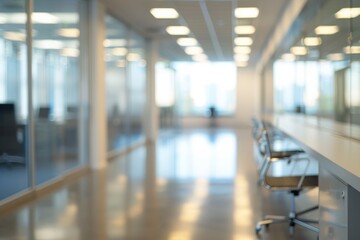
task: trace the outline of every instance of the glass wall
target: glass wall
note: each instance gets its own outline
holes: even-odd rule
[[[66,171],[79,165],[79,121],[80,91],[80,82],[79,39],[80,35],[79,22],[79,1],[58,1],[34,0],[33,29],[33,106],[35,114],[35,147],[36,169],[36,181],[38,184],[43,183],[62,175]]]
[[[145,139],[145,120],[144,118],[146,110],[145,101],[146,103],[146,72],[145,49],[145,42],[143,38],[139,35],[134,32],[131,32],[129,42],[129,52],[127,56],[128,65],[127,69],[128,77],[128,89],[130,93],[129,100],[129,105],[130,135],[130,139],[131,143],[137,142]]]
[[[106,55],[105,54],[106,64],[107,114],[108,136],[108,150],[111,151],[124,149],[134,143],[145,139],[145,129],[144,124],[146,93],[146,72],[145,49],[145,40],[139,35],[111,16],[107,14],[106,21],[106,39],[104,43]]]
[[[0,1],[0,8],[0,170],[0,201],[16,194],[35,188],[41,184],[57,179],[65,173],[82,165],[79,154],[80,144],[79,118],[80,100],[80,57],[79,44],[80,30],[79,26],[80,18],[80,4],[87,4],[82,1],[65,0],[60,2],[43,0],[34,0],[33,5],[32,22],[27,24],[28,1],[24,0],[17,1]],[[30,67],[29,57],[27,53],[31,53],[32,64]],[[81,122],[82,126],[88,126],[86,122]],[[33,75],[29,76],[30,68],[32,69]],[[29,44],[32,40],[33,49]],[[31,35],[29,30],[31,25],[32,30]],[[83,47],[87,44],[85,40]]]
[[[128,29],[120,22],[108,15],[106,18],[106,39],[104,44],[105,48],[106,72],[106,90],[107,120],[108,146],[108,150],[121,149],[127,146],[129,141],[128,137],[129,131],[129,118],[128,114],[129,110],[128,101],[128,95],[126,77],[126,67],[127,65],[126,56],[128,52]]]
[[[322,2],[309,2],[299,18],[303,21],[303,26],[298,29],[298,36],[292,43],[288,44],[277,54],[274,66],[274,97],[275,109],[280,112],[285,111],[302,113],[319,118],[317,122],[320,127],[331,129],[340,134],[356,138],[360,138],[360,66],[360,0],[339,1],[335,0],[327,0]]]
[[[26,19],[25,0],[16,1],[11,9],[5,2],[0,2],[0,200],[26,189],[29,187],[29,174],[28,169],[30,165],[25,146],[28,139],[26,132],[28,125],[28,105],[27,60],[26,29]]]

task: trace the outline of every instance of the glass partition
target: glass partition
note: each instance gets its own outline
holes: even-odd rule
[[[80,165],[79,152],[79,117],[80,95],[80,63],[79,39],[80,35],[79,22],[79,1],[73,1],[71,0],[59,1],[35,0],[33,8],[33,75],[33,106],[35,114],[35,144],[36,172],[36,183],[40,184],[61,176],[66,171]]]
[[[127,79],[126,71],[127,63],[126,56],[128,53],[128,29],[123,24],[107,14],[106,19],[106,39],[104,44],[105,48],[106,72],[106,95],[107,117],[108,149],[109,151],[126,147],[129,142],[128,136],[129,132],[129,110],[128,101],[129,93],[126,79]]]
[[[4,1],[0,3],[0,201],[29,187],[29,174],[28,169],[30,164],[25,146],[28,139],[26,132],[28,125],[28,100],[27,67],[26,22],[25,0],[20,0],[13,4],[11,8]]]
[[[298,25],[293,27],[298,30],[294,42],[288,44],[285,40],[281,50],[276,55],[276,60],[274,66],[274,98],[275,108],[281,111],[287,111],[300,113],[319,118],[316,122],[320,127],[332,130],[339,134],[356,138],[360,138],[359,106],[360,102],[360,71],[359,67],[360,45],[359,39],[360,25],[360,0],[350,1],[325,0],[321,2],[314,1],[308,3],[299,18]],[[290,35],[286,39],[294,38],[294,28]]]
[[[143,38],[135,32],[131,32],[129,42],[129,53],[127,54],[128,68],[127,66],[128,82],[128,89],[130,93],[129,100],[129,106],[130,136],[130,140],[132,143],[140,141],[145,139],[145,131],[144,118],[146,110],[145,106],[146,98],[146,71],[145,48],[145,42]]]

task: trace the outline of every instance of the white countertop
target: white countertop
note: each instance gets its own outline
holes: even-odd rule
[[[348,137],[340,136],[328,129],[321,128],[316,125],[311,123],[312,120],[306,117],[299,115],[272,115],[270,116],[264,116],[263,119],[270,122],[288,135],[293,138],[310,154],[317,158],[321,164],[334,174],[336,175],[346,183],[352,186],[360,192],[360,141]]]

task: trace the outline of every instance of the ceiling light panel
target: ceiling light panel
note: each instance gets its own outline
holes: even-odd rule
[[[79,29],[75,28],[61,28],[63,29],[59,29],[57,32],[58,35],[63,37],[70,38],[76,38],[80,36],[80,32]]]
[[[36,12],[32,13],[32,21],[33,23],[48,24],[55,24],[59,23],[59,18],[49,13],[43,12]]]
[[[238,46],[234,47],[234,53],[239,54],[250,54],[251,52],[251,48],[247,46]]]
[[[237,62],[236,63],[237,67],[246,67],[248,64],[248,62],[243,62],[239,61]]]
[[[150,10],[150,12],[155,18],[160,19],[175,19],[179,17],[179,15],[177,11],[173,8],[154,8]]]
[[[235,37],[234,43],[239,46],[251,46],[253,43],[253,41],[251,37],[237,37],[236,39]]]
[[[296,56],[294,54],[290,53],[286,53],[282,55],[281,58],[282,60],[287,61],[294,61],[296,60]]]
[[[128,52],[127,48],[115,48],[113,49],[112,49],[111,53],[115,56],[125,56]]]
[[[65,48],[61,50],[61,55],[67,57],[78,57],[80,53],[81,52],[77,49],[73,48]]]
[[[291,48],[291,53],[295,55],[306,55],[308,52],[306,47],[300,46],[296,46]]]
[[[321,42],[321,38],[317,37],[305,37],[303,41],[305,46],[317,46],[321,45],[322,41]]]
[[[189,47],[185,48],[185,53],[189,55],[194,55],[203,53],[203,49],[200,47]]]
[[[318,35],[331,35],[337,33],[339,31],[339,27],[335,25],[330,25],[326,26],[319,26],[315,28],[315,33]]]
[[[178,45],[186,47],[187,46],[195,46],[199,43],[198,42],[195,38],[179,38],[177,41]]]
[[[335,17],[339,19],[346,19],[355,18],[359,16],[360,14],[360,8],[341,8],[336,14],[335,12]]]
[[[259,14],[259,9],[254,7],[247,7],[243,8],[236,8],[234,13],[236,18],[257,18]]]
[[[123,47],[127,45],[127,40],[125,39],[105,39],[103,43],[104,47]]]
[[[249,59],[249,55],[245,54],[236,54],[234,57],[235,61],[238,62],[247,62]]]
[[[345,56],[344,58],[344,54],[340,53],[331,53],[333,54],[328,54],[327,57],[328,60],[333,61],[340,61],[344,60]]]
[[[188,29],[186,26],[168,26],[166,29],[167,33],[171,35],[186,35],[190,33],[189,27]]]
[[[344,52],[347,54],[360,54],[360,46],[348,46],[344,48]]]
[[[4,32],[3,35],[4,38],[11,41],[17,41],[24,42],[26,39],[26,34],[19,32]]]
[[[244,25],[242,26],[236,26],[235,29],[235,33],[238,34],[254,34],[256,30],[254,26],[250,25]]]

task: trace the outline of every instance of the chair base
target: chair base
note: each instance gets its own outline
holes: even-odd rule
[[[295,225],[299,225],[312,231],[319,233],[319,229],[309,223],[316,224],[318,224],[318,221],[314,220],[306,219],[297,217],[299,216],[312,211],[318,209],[318,206],[315,206],[308,209],[304,210],[300,212],[290,212],[288,216],[269,215],[265,216],[265,218],[257,223],[256,228],[255,227],[256,234],[259,234],[262,228],[262,226],[269,227],[271,223],[272,224],[279,223],[284,223],[288,222],[289,224],[289,234],[293,235]]]

